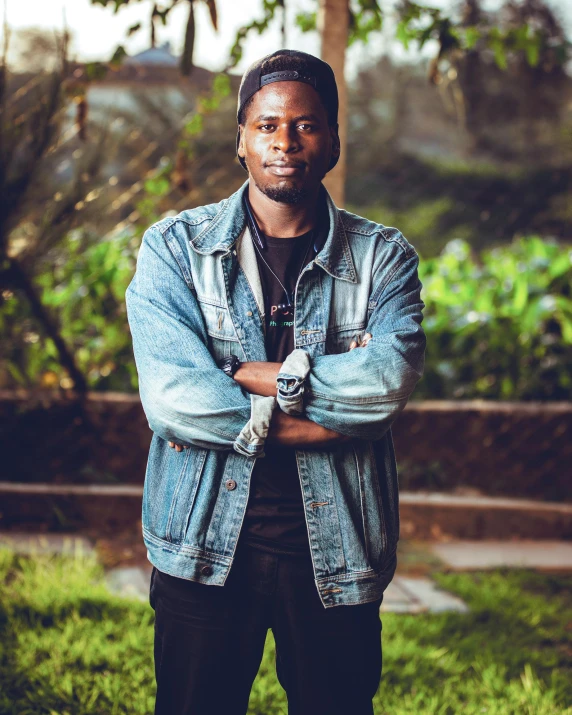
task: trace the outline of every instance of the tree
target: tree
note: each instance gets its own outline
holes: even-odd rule
[[[466,77],[475,80],[475,50],[490,53],[499,69],[505,70],[511,61],[525,64],[544,76],[554,72],[556,66],[561,71],[570,56],[571,43],[564,38],[561,28],[543,0],[525,0],[524,5],[508,0],[505,4],[507,18],[492,19],[480,11],[478,0],[465,0],[463,11],[459,13],[443,11],[425,3],[402,0],[396,8],[396,37],[407,49],[410,42],[416,42],[420,49],[430,40],[437,42],[437,51],[428,67],[428,79],[438,85],[443,75],[443,69],[454,68],[465,61]],[[340,125],[343,157],[345,153],[345,82],[343,74],[345,48],[357,40],[367,42],[372,32],[381,29],[385,10],[381,0],[319,0],[319,14],[306,12],[298,15],[297,22],[304,31],[318,29],[321,33],[322,57],[338,70],[336,74],[340,95]],[[345,174],[342,162],[332,173],[331,188],[337,204],[343,205]],[[462,88],[470,102],[471,89],[466,82]]]
[[[339,206],[344,206],[345,190],[347,131],[347,95],[345,77],[345,50],[340,52],[339,47],[345,48],[348,42],[349,20],[349,0],[320,0],[320,4],[317,21],[321,43],[321,56],[333,69],[338,87],[339,103],[338,117],[340,142],[342,149],[338,163],[326,178],[325,183],[335,203]]]
[[[165,25],[169,15],[175,6],[185,2],[188,7],[188,16],[185,28],[184,46],[180,62],[181,73],[185,76],[191,75],[193,67],[193,56],[196,32],[195,17],[195,5],[199,0],[171,0],[170,4],[163,6],[156,2],[153,5],[150,18],[150,41],[151,47],[155,47],[156,27],[157,21]],[[105,7],[113,5],[115,14],[123,7],[138,0],[91,0],[92,4],[97,4]],[[218,30],[218,14],[215,0],[201,0],[207,5],[213,27]],[[141,29],[141,22],[129,28],[128,35],[133,34]]]
[[[478,0],[465,0],[464,12],[444,11],[424,2],[401,0],[395,10],[397,19],[396,37],[407,48],[410,42],[416,42],[420,49],[430,40],[437,42],[437,51],[429,66],[428,75],[430,81],[437,84],[442,76],[442,65],[452,67],[467,56],[466,75],[470,77],[475,71],[474,52],[478,42],[480,49],[490,50],[499,68],[506,69],[508,56],[523,57],[531,67],[538,67],[543,49],[548,51],[555,33],[542,8],[546,7],[543,0],[526,0],[524,12],[518,13],[514,0],[507,0],[512,20],[503,27],[481,21],[484,15],[479,11]],[[338,206],[344,203],[346,129],[346,90],[344,72],[346,47],[356,41],[367,42],[372,33],[381,29],[386,9],[381,0],[316,0],[314,11],[300,13],[295,20],[303,31],[319,30],[321,37],[321,55],[332,66],[337,78],[340,97],[339,121],[342,150],[340,161],[326,181]],[[260,34],[267,29],[279,8],[285,14],[285,0],[262,0],[264,15],[261,20],[254,20],[238,30],[226,70],[236,66],[242,54],[242,43],[253,28]],[[154,28],[157,18],[165,23],[170,12],[179,2],[188,2],[190,6],[181,66],[184,73],[190,71],[195,35],[193,3],[200,0],[172,0],[168,6],[159,8],[155,3],[151,14],[152,45],[154,41]],[[551,54],[562,67],[570,55],[570,43],[564,39]],[[107,6],[113,3],[116,11],[134,0],[90,0],[95,4]],[[213,22],[216,26],[217,11],[214,0],[201,0],[209,5]],[[130,31],[137,31],[142,26],[138,23]],[[466,99],[470,101],[470,89]]]
[[[85,198],[94,187],[102,161],[102,139],[81,150],[72,179],[54,194],[52,178],[56,162],[61,159],[60,149],[66,109],[69,99],[76,96],[76,89],[70,80],[67,53],[69,38],[67,30],[55,37],[56,62],[53,71],[23,75],[25,83],[22,87],[16,84],[23,77],[12,77],[6,68],[10,30],[4,25],[4,48],[0,63],[0,289],[9,293],[14,291],[25,298],[35,323],[54,344],[60,363],[67,372],[70,385],[82,393],[86,388],[85,378],[77,366],[75,357],[63,338],[60,325],[54,315],[43,302],[35,278],[36,267],[81,216]],[[72,132],[81,144],[86,125],[80,123]],[[45,67],[49,62],[50,57],[45,57]],[[53,47],[49,42],[44,47]]]

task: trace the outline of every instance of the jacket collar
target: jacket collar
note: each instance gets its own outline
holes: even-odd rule
[[[195,251],[204,254],[211,254],[218,250],[227,252],[231,249],[246,227],[247,219],[243,204],[243,194],[248,190],[248,179],[238,190],[222,203],[222,207],[204,230],[191,240],[190,244]],[[340,211],[335,205],[327,190],[323,187],[327,205],[329,220],[329,231],[322,246],[313,261],[334,277],[354,283],[357,282],[357,276],[346,234],[341,218]]]

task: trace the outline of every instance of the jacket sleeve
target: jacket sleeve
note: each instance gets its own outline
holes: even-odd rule
[[[207,332],[204,320],[194,293],[186,282],[167,240],[156,226],[151,226],[144,235],[137,259],[136,272],[126,291],[126,305],[139,381],[140,398],[151,430],[164,439],[210,449],[233,450],[248,457],[264,456],[264,445],[276,399],[247,393],[218,367],[207,346]]]
[[[369,305],[370,314],[366,330],[373,336],[365,348],[359,347],[344,353],[310,358],[306,367],[297,373],[296,366],[302,366],[306,363],[293,354],[288,367],[278,384],[283,394],[277,402],[283,410],[284,403],[291,409],[288,399],[303,394],[305,416],[320,425],[351,437],[375,440],[382,437],[405,406],[416,384],[423,374],[426,339],[421,324],[424,304],[420,296],[422,285],[418,277],[418,254],[414,251],[405,255],[391,276],[373,289]]]

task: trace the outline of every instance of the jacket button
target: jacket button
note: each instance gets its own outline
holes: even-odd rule
[[[253,315],[253,312],[249,310],[249,311],[246,312],[246,315],[249,317]]]
[[[210,565],[206,565],[201,568],[201,574],[205,576],[209,576],[212,575],[213,571],[212,567]]]
[[[237,482],[234,480],[231,479],[226,482],[226,488],[230,491],[234,490],[237,486]]]

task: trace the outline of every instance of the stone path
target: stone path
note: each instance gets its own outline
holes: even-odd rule
[[[547,570],[572,570],[572,542],[558,541],[468,541],[462,541],[435,543],[430,546],[431,552],[440,559],[447,567],[458,570],[488,569],[502,567],[520,567]]]
[[[19,554],[33,555],[35,553],[72,554],[80,552],[83,553],[90,553],[95,551],[92,542],[85,537],[74,535],[63,535],[55,533],[50,533],[40,534],[20,532],[6,532],[0,534],[0,546],[8,546]]]
[[[150,578],[152,568],[150,564],[149,567],[117,567],[107,572],[106,579],[110,590],[118,595],[125,597],[134,597],[144,601],[148,601]]]
[[[454,541],[450,542],[413,544],[409,542],[400,543],[400,566],[394,579],[386,591],[381,612],[415,613],[451,611],[467,612],[468,608],[461,599],[441,589],[427,575],[419,576],[414,573],[428,573],[432,568],[443,567],[459,570],[488,569],[502,566],[562,570],[572,570],[572,543],[561,541]],[[93,542],[82,536],[54,534],[37,534],[21,532],[0,532],[0,546],[8,546],[21,554],[48,553],[68,554],[81,553],[95,553]],[[151,565],[147,563],[139,566],[117,567],[107,571],[106,579],[110,590],[122,596],[148,600]]]
[[[427,578],[402,577],[396,576],[386,591],[381,612],[405,612],[409,613],[450,611],[467,612],[468,608],[461,599],[438,588],[434,582]],[[151,568],[135,567],[122,567],[113,569],[107,573],[107,579],[110,590],[119,595],[127,597],[134,597],[147,602],[149,591],[149,583]]]
[[[383,612],[415,613],[428,612],[436,613],[447,611],[454,611],[464,613],[468,612],[468,607],[460,598],[441,589],[430,578],[406,577],[396,575],[385,592],[381,610]]]

